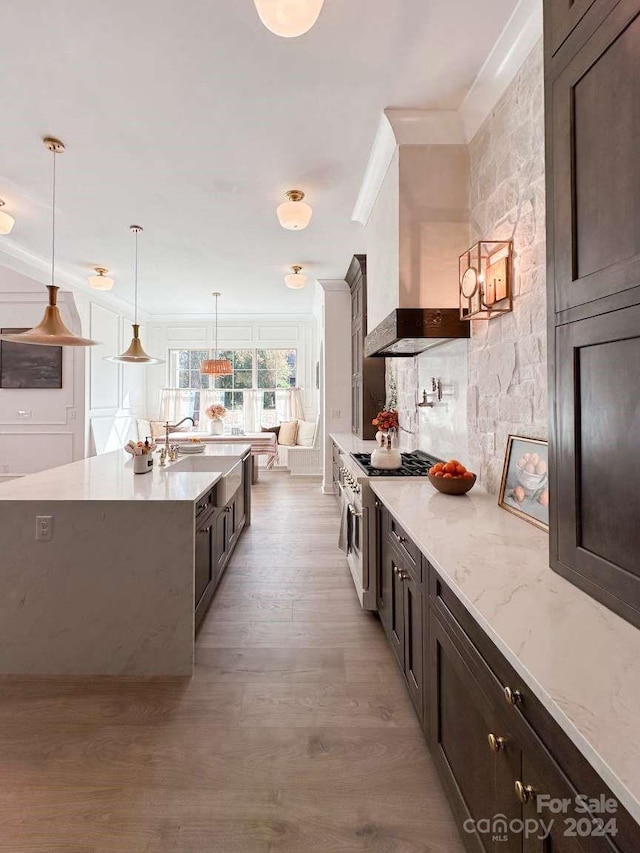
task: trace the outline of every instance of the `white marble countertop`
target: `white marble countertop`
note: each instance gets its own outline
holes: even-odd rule
[[[339,447],[342,451],[348,454],[353,453],[370,453],[378,447],[377,443],[373,440],[363,440],[351,434],[331,433],[330,437]]]
[[[172,463],[167,463],[166,467],[160,467],[157,453],[152,472],[138,475],[133,473],[133,460],[122,450],[88,458],[66,465],[12,480],[0,485],[0,501],[32,501],[39,500],[62,501],[197,501],[223,474],[214,470],[198,472],[188,471],[171,471]],[[209,444],[199,456],[240,458],[252,449],[249,444]]]
[[[428,482],[371,480],[372,488],[542,703],[631,814],[640,823],[640,631],[552,571],[548,563],[548,534],[498,508],[496,498],[476,489],[463,498],[438,494]]]

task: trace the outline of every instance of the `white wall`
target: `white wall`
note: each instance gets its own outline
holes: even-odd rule
[[[297,385],[304,390],[305,418],[313,421],[318,414],[319,396],[316,386],[316,366],[319,358],[317,319],[310,315],[306,318],[273,320],[262,320],[250,318],[219,318],[218,345],[222,349],[261,348],[297,349],[298,353]],[[208,319],[201,322],[193,321],[150,323],[144,340],[146,349],[157,356],[167,360],[166,364],[147,368],[146,411],[149,418],[158,418],[162,388],[170,386],[168,354],[170,349],[191,348],[207,349],[214,347],[215,333],[214,321]]]
[[[102,342],[97,348],[63,348],[63,389],[0,389],[0,477],[16,476],[66,464],[86,456],[110,451],[119,447],[136,434],[135,417],[145,409],[146,368],[111,364],[104,361],[102,356],[117,354],[128,345],[132,334],[130,317],[124,317],[104,298],[79,289],[63,288],[57,296],[64,321],[73,331]],[[5,267],[0,267],[0,327],[30,327],[41,319],[47,299],[46,287],[40,282]],[[18,410],[30,412],[32,416],[27,421],[18,417]]]
[[[84,398],[85,354],[83,350],[66,348],[63,352],[63,376],[61,389],[0,389],[0,478],[5,479],[69,463],[84,456],[85,415]],[[47,291],[42,284],[11,270],[0,267],[0,328],[30,328],[42,319],[47,300]],[[72,294],[63,291],[58,300],[63,320],[75,332],[80,332],[80,322]],[[20,417],[19,411],[28,412],[27,420]]]
[[[124,445],[131,438],[137,439],[136,417],[144,415],[146,407],[146,383],[149,366],[116,364],[105,361],[104,357],[121,353],[128,347],[132,337],[132,318],[123,316],[107,304],[85,297],[81,302],[91,338],[100,341],[100,345],[91,348],[88,354],[87,389],[86,388],[89,427],[88,442],[88,455],[110,452]],[[146,326],[142,323],[140,335],[147,352],[151,353],[147,345]]]
[[[324,280],[319,282],[322,293],[322,321],[323,359],[321,384],[322,388],[322,424],[324,444],[323,449],[323,492],[329,494],[333,493],[332,451],[329,435],[333,433],[350,433],[352,428],[351,341],[351,296],[348,284],[343,280]]]

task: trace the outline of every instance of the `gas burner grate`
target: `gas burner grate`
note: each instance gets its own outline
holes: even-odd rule
[[[427,476],[429,470],[438,460],[418,451],[411,453],[402,453],[402,467],[395,470],[382,470],[374,468],[371,464],[371,454],[367,453],[351,453],[352,457],[363,471],[370,477],[423,477]]]

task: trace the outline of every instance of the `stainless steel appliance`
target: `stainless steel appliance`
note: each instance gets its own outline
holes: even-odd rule
[[[375,568],[380,534],[377,523],[377,500],[369,484],[369,478],[426,476],[430,467],[439,460],[419,451],[413,453],[403,454],[403,467],[390,471],[381,471],[371,466],[371,455],[362,453],[348,454],[341,452],[338,485],[342,499],[347,505],[347,559],[356,590],[363,609],[376,610],[377,581]]]

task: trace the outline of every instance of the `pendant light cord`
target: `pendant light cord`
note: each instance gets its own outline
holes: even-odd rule
[[[215,349],[214,358],[217,358],[219,354],[218,345],[218,302],[219,294],[216,294],[215,297],[216,302],[215,305],[216,312],[215,327]]]
[[[56,154],[54,150],[52,153],[53,161],[53,177],[52,200],[52,254],[51,277],[51,284],[55,287],[55,255],[56,233]]]
[[[139,233],[136,229],[135,234],[135,266],[134,289],[134,324],[138,324],[138,239]]]

